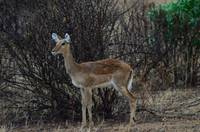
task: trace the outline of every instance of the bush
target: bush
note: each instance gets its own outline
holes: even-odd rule
[[[161,17],[161,16],[165,18],[162,19],[165,19],[167,28],[168,28],[166,35],[166,39],[172,39],[172,37],[178,35],[175,33],[182,33],[181,31],[188,29],[189,30],[185,33],[190,33],[190,35],[192,38],[191,42],[194,44],[200,45],[199,40],[200,35],[199,31],[200,23],[200,4],[199,0],[180,0],[166,4],[164,4],[150,10],[149,13],[149,14],[151,21],[157,21],[157,19]]]
[[[156,33],[159,35],[155,38],[154,36],[151,40],[154,40],[158,38],[163,38],[163,43],[159,44],[162,49],[167,49],[168,51],[167,55],[166,62],[172,65],[173,78],[174,88],[178,83],[176,82],[185,82],[179,84],[185,84],[186,88],[188,85],[193,86],[196,84],[196,77],[198,69],[194,68],[194,64],[198,67],[197,61],[198,63],[198,58],[195,58],[199,49],[200,43],[200,4],[199,0],[179,0],[167,4],[163,4],[159,6],[154,7],[149,10],[148,15],[150,19],[153,23],[156,30],[153,31],[154,35]],[[185,70],[185,72],[181,71]]]

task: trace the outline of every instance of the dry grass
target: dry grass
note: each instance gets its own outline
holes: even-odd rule
[[[154,3],[158,4],[167,3],[175,0],[144,0],[144,3],[147,4]],[[136,0],[119,0],[119,4],[123,4],[126,3],[127,4],[131,4],[135,1],[138,1]]]
[[[0,126],[0,132],[6,132],[7,130],[5,126]]]
[[[129,131],[132,132],[158,132],[163,131],[172,132],[176,131],[177,132],[191,132],[189,131],[198,132],[200,129],[200,120],[182,120],[178,119],[180,120],[171,120],[160,122],[144,123],[140,123],[132,126]],[[11,129],[8,131],[19,132],[63,132],[78,132],[80,129],[80,125],[75,125],[75,126],[71,124],[70,126],[60,125],[54,126],[47,124],[39,127],[35,126],[31,126],[19,128]],[[126,124],[124,122],[123,124],[110,122],[105,122],[97,125],[93,128],[92,129],[88,129],[85,131],[98,132],[127,132],[128,130],[128,128]],[[0,132],[5,132],[9,129],[6,129],[4,126],[1,130],[0,128]]]
[[[149,103],[147,107],[160,111],[165,112],[165,114],[174,115],[193,115],[200,114],[200,102],[199,104],[200,99],[200,95],[197,94],[200,92],[199,90],[188,89],[184,90],[176,89],[178,90],[169,90],[161,92],[160,92],[157,94],[152,94],[148,100]]]
[[[147,98],[147,107],[164,112],[158,114],[165,115],[178,115],[178,117],[170,117],[164,116],[159,118],[154,115],[152,115],[147,112],[141,112],[137,113],[138,122],[135,125],[131,126],[130,131],[133,132],[158,132],[163,131],[172,132],[176,131],[177,132],[188,132],[192,131],[197,132],[200,130],[200,101],[194,101],[200,99],[200,95],[197,94],[200,92],[199,90],[188,89],[190,90],[170,90],[159,92],[153,94]],[[45,123],[39,122],[31,125],[27,123],[28,125],[20,127],[14,126],[8,128],[4,126],[0,127],[0,132],[5,132],[9,131],[16,132],[25,132],[29,131],[34,132],[78,132],[81,126],[80,123],[71,123],[67,122],[63,123]],[[95,128],[86,131],[97,132],[126,132],[128,129],[127,122],[123,122],[117,121],[114,119],[111,121],[104,121],[95,123]],[[187,115],[186,117],[183,115]]]
[[[145,0],[145,2],[150,3],[154,3],[158,4],[165,3],[173,1],[174,0]]]

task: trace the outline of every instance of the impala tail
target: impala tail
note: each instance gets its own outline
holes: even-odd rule
[[[128,82],[128,86],[127,86],[129,91],[131,92],[132,90],[133,76],[133,70],[131,70],[129,75]]]

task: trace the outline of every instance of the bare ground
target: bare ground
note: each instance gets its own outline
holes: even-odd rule
[[[196,120],[192,119],[193,120],[185,119],[164,119],[164,121],[154,122],[138,123],[130,127],[129,131],[132,132],[200,132],[200,120]],[[2,127],[0,130],[0,132],[8,131],[19,132],[78,132],[80,129],[80,124],[70,124],[66,123],[64,124],[59,125],[57,124],[41,124],[33,126],[26,126],[18,128],[10,128],[10,130],[7,129]],[[103,122],[102,122],[97,125],[95,125],[93,129],[89,130],[88,128],[86,131],[97,132],[127,132],[128,130],[126,123]]]

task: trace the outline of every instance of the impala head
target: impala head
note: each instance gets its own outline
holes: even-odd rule
[[[66,51],[67,53],[70,47],[69,45],[71,41],[70,38],[69,34],[67,32],[65,35],[64,39],[60,39],[62,38],[55,33],[52,33],[52,39],[56,42],[56,46],[53,48],[51,53],[54,55],[60,54],[64,54]]]

